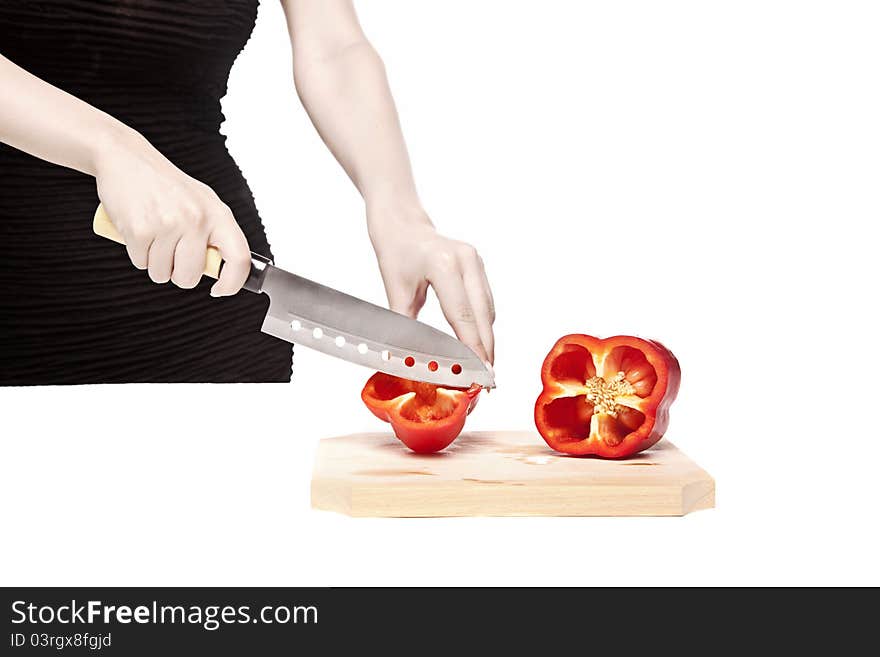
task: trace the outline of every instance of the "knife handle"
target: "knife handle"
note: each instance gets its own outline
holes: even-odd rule
[[[125,241],[123,237],[115,227],[102,204],[99,204],[94,216],[93,225],[93,231],[97,235],[118,243],[124,245]],[[206,260],[205,264],[204,275],[214,279],[218,279],[222,263],[222,258],[219,250],[212,246],[208,246],[206,253]]]

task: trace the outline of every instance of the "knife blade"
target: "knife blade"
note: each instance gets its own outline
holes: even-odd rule
[[[257,254],[252,254],[251,272],[242,289],[270,297],[269,309],[260,330],[274,337],[373,369],[404,378],[451,387],[467,387],[474,384],[487,388],[495,388],[493,372],[471,349],[452,336],[426,324],[276,267],[270,260]],[[122,244],[125,240],[113,225],[103,206],[99,204],[92,227],[96,234]],[[205,275],[217,278],[223,263],[215,247],[208,247]]]

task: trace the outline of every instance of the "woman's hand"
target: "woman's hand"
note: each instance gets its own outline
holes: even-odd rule
[[[104,151],[97,160],[96,173],[98,194],[114,224],[125,239],[129,257],[136,268],[148,271],[151,280],[157,283],[172,282],[180,288],[190,289],[199,284],[205,265],[207,247],[211,245],[219,250],[225,262],[218,282],[212,287],[211,296],[228,296],[238,292],[248,276],[251,260],[247,241],[230,210],[208,186],[183,173],[140,136],[126,136],[124,144],[115,143]]]
[[[149,144],[145,138],[109,115],[36,77],[0,55],[0,141],[40,158],[96,177],[99,196],[114,224],[126,240],[129,256],[136,267],[147,270],[156,283],[171,281],[182,288],[192,288],[198,283],[205,266],[206,249],[209,244],[218,248],[225,262],[219,281],[212,287],[212,296],[233,295],[241,288],[250,270],[250,255],[246,239],[228,209],[207,186],[184,174]]]
[[[390,309],[415,319],[425,302],[428,285],[434,288],[445,316],[459,339],[477,353],[484,360],[494,364],[494,335],[492,327],[495,320],[494,302],[482,259],[473,246],[439,235],[424,211],[401,212],[372,209],[368,206],[367,215],[369,232],[384,282]]]

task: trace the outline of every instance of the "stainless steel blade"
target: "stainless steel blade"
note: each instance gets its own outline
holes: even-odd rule
[[[270,306],[262,327],[263,332],[367,367],[405,378],[454,387],[467,387],[474,383],[487,388],[495,387],[493,373],[472,350],[455,338],[428,325],[267,264],[254,291],[266,293],[270,299]]]

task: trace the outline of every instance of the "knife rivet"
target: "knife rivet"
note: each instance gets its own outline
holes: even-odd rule
[[[346,342],[345,338],[342,336],[337,336],[335,339],[335,343],[337,347],[341,348],[345,346]]]
[[[368,350],[368,346],[364,343],[360,343],[357,348],[358,352],[363,355],[367,354]]]
[[[314,327],[312,334],[314,339],[321,339],[323,336],[323,331],[320,327],[316,327],[315,329]]]
[[[302,325],[300,321],[298,320],[293,320],[290,325],[292,330],[294,331],[298,331],[302,329]]]

